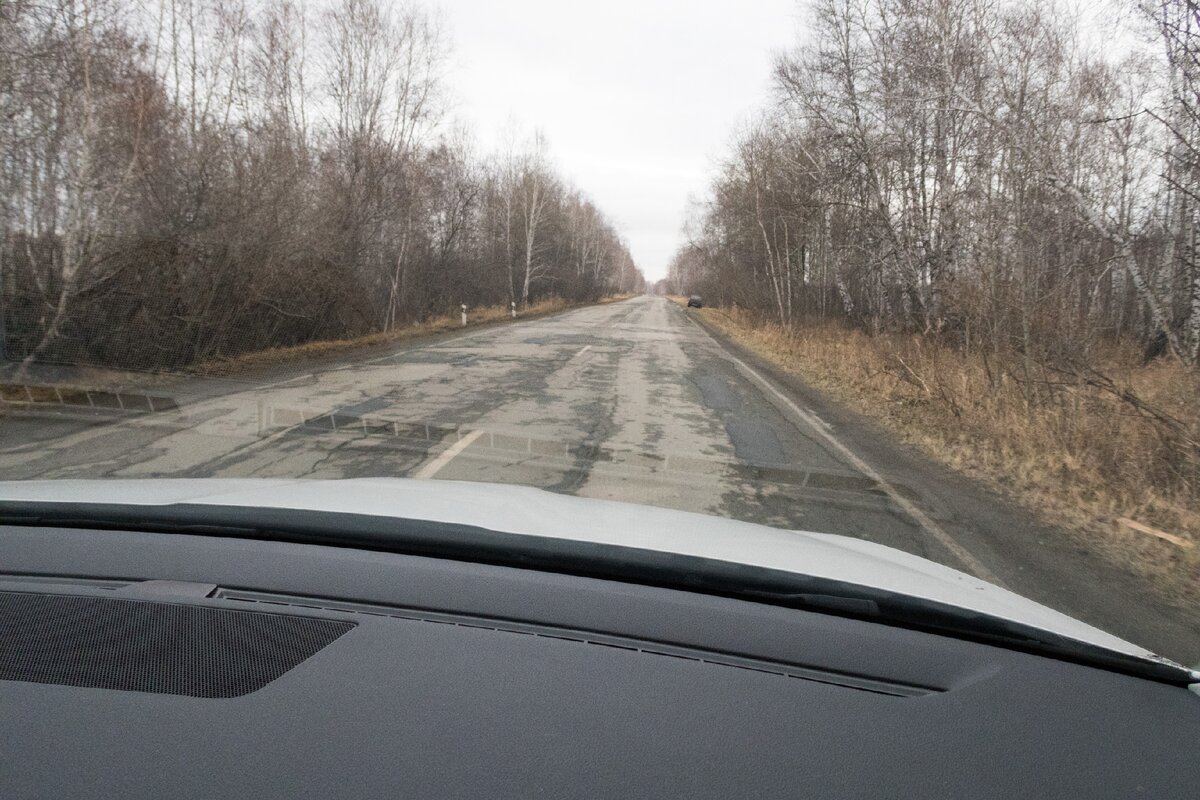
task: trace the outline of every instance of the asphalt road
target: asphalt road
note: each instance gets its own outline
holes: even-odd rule
[[[94,396],[86,407],[41,402],[0,418],[0,478],[279,477],[336,478],[395,476],[514,483],[585,496],[665,506],[795,529],[841,534],[890,545],[983,577],[1178,660],[1200,665],[1200,620],[1160,601],[1137,578],[1006,504],[1002,499],[897,444],[881,431],[807,387],[712,336],[683,309],[660,298],[642,298],[298,364],[269,368],[234,379],[146,379],[110,397]]]

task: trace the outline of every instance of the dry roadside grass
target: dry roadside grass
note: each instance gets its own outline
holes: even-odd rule
[[[31,386],[20,384],[0,384],[0,409],[6,404],[43,403],[58,403],[66,401],[76,400],[83,395],[83,390],[73,389],[65,389],[59,390],[51,386]]]
[[[276,348],[202,362],[191,369],[194,373],[207,376],[226,375],[256,366],[277,364],[335,353],[344,350],[397,342],[462,328],[460,314],[447,314],[410,326],[348,339],[311,342],[291,347]],[[549,315],[575,307],[562,298],[552,297],[541,300],[518,312],[517,321]],[[498,305],[468,309],[468,327],[511,320],[511,308]],[[600,299],[599,303],[608,303],[626,299],[633,295],[619,295]]]
[[[870,336],[834,323],[793,329],[763,322],[743,310],[701,309],[706,321],[744,345],[866,415],[875,418],[932,457],[992,485],[1077,539],[1079,544],[1133,570],[1154,583],[1166,600],[1192,606],[1200,597],[1200,373],[1167,361],[1142,366],[1133,353],[1112,353],[1101,359],[1097,381],[1042,374],[1037,381],[1020,381],[1021,365],[989,362],[917,336]],[[1164,532],[1190,547],[1159,538],[1152,531]]]
[[[29,404],[62,402],[68,404],[85,392],[98,392],[142,394],[147,392],[168,393],[180,376],[172,373],[159,373],[139,372],[84,366],[49,365],[36,367],[27,377],[17,374],[0,375],[0,415],[7,409],[22,408]]]

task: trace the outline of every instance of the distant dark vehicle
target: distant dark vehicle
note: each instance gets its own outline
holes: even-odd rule
[[[700,295],[693,295],[689,297],[687,303],[687,307],[692,308],[703,308],[703,301]]]

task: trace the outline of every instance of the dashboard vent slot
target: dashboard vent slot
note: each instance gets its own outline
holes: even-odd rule
[[[354,623],[272,613],[221,609],[205,606],[115,598],[0,591],[0,679],[16,681],[213,698],[232,698],[256,691],[291,670],[354,627]]]
[[[292,596],[223,588],[218,589],[215,596],[221,599],[281,608],[297,608],[395,618],[409,621],[487,630],[625,650],[655,656],[670,657],[710,665],[743,669],[755,672],[804,680],[895,697],[918,697],[943,692],[941,688],[919,685],[864,675],[855,675],[752,656],[743,656],[691,646],[644,640],[630,637],[508,620],[467,616],[453,613],[375,605],[357,602]]]

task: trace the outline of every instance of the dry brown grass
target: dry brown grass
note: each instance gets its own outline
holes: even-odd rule
[[[207,361],[195,366],[192,370],[201,375],[226,375],[256,366],[276,364],[322,356],[350,349],[381,345],[458,329],[462,328],[460,316],[456,313],[432,318],[418,324],[348,339],[311,342],[291,347],[276,348]],[[468,327],[511,320],[511,308],[499,305],[468,309]],[[552,297],[541,300],[518,312],[517,321],[544,316],[566,310],[574,306],[562,298]],[[601,299],[602,303],[627,299],[630,295]]]
[[[86,366],[69,366],[53,365],[45,369],[35,366],[28,375],[16,374],[0,379],[0,411],[37,403],[61,403],[69,405],[87,405],[77,400],[89,392],[124,393],[139,395],[147,392],[168,393],[179,378],[176,374],[126,371]]]
[[[1019,359],[968,355],[923,337],[895,335],[872,337],[833,323],[792,329],[764,322],[742,310],[703,309],[703,318],[751,349],[824,390],[865,415],[876,418],[933,457],[991,484],[1078,538],[1083,545],[1136,569],[1178,602],[1200,601],[1200,486],[1200,374],[1177,363],[1161,361],[1143,367],[1132,353],[1106,354],[1088,372],[1068,374],[1039,369],[1031,374]],[[1189,549],[1129,527],[1119,519],[1130,518],[1193,543]]]
[[[73,396],[80,394],[80,390],[58,390],[54,387],[46,386],[32,386],[19,384],[0,385],[0,403],[39,403],[60,402],[64,399],[61,395],[65,392]]]

